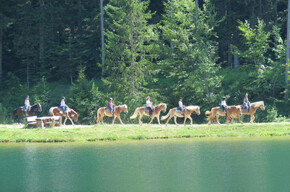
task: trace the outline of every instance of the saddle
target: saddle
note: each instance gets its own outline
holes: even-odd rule
[[[151,107],[145,107],[145,111],[148,111],[150,116],[151,115],[153,115],[151,114],[155,111],[155,107],[154,106],[152,111]]]
[[[111,109],[108,107],[106,107],[105,110],[106,111],[110,113],[111,113]],[[115,109],[113,106],[113,114]]]

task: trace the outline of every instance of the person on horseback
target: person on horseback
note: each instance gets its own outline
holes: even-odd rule
[[[149,110],[149,114],[152,115],[153,109],[153,103],[151,101],[149,95],[146,99],[146,106]]]
[[[62,109],[63,113],[67,110],[68,107],[65,103],[65,97],[63,96],[61,100],[60,108]]]
[[[113,98],[110,98],[109,101],[109,105],[108,103],[111,114],[113,114],[114,107]]]
[[[225,113],[227,108],[226,99],[226,97],[224,96],[221,101],[221,107],[220,107],[223,111]]]
[[[246,107],[247,113],[249,113],[250,105],[250,103],[248,99],[248,93],[246,93],[244,98],[243,101],[243,105],[245,109]]]
[[[24,104],[25,110],[25,115],[28,116],[28,112],[30,109],[31,108],[29,99],[29,95],[27,95],[27,96],[24,103],[25,105]]]
[[[178,104],[177,110],[181,111],[182,116],[184,114],[185,106],[183,104],[181,96],[180,98]]]

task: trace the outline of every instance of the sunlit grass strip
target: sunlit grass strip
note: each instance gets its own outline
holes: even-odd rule
[[[171,125],[167,126],[149,125],[144,124],[143,126],[133,125],[124,125],[126,126],[117,125],[113,126],[109,125],[104,125],[86,126],[79,128],[55,128],[39,129],[41,128],[33,129],[22,129],[11,126],[4,125],[0,125],[0,142],[82,142],[101,141],[108,140],[112,141],[119,140],[134,140],[157,139],[184,138],[193,138],[206,137],[210,138],[223,137],[249,137],[272,136],[285,136],[290,135],[290,123],[264,123],[262,124],[248,124],[240,125],[242,124],[222,125],[209,125],[177,126]]]

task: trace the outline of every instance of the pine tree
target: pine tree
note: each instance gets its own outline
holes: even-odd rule
[[[175,101],[178,97],[182,96],[197,103],[198,99],[209,99],[211,95],[215,95],[215,90],[220,84],[220,78],[217,74],[219,67],[215,64],[217,59],[216,50],[217,43],[213,40],[215,37],[213,30],[216,25],[215,14],[212,7],[208,1],[204,2],[203,10],[199,9],[198,19],[196,19],[195,10],[195,5],[194,1],[188,0],[176,0],[165,3],[165,13],[163,16],[163,20],[160,25],[160,53],[161,57],[160,64],[162,71],[161,72],[170,84],[170,89],[167,85],[167,91],[165,94],[173,93]],[[171,9],[173,9],[173,15]]]
[[[138,0],[112,0],[106,7],[106,22],[105,26],[106,30],[105,33],[106,41],[105,45],[106,63],[106,72],[105,76],[107,77],[105,80],[110,89],[115,91],[115,96],[123,100],[123,97],[136,94],[143,86],[145,82],[145,76],[147,68],[150,63],[149,56],[150,58],[149,51],[150,47],[149,42],[151,41],[153,32],[148,24],[148,20],[152,17],[150,12],[146,12],[148,7],[148,2],[146,1],[139,2]]]

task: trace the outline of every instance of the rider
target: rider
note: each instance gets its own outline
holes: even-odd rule
[[[68,107],[65,103],[65,97],[63,96],[61,100],[60,108],[63,110],[64,113],[66,111]]]
[[[114,107],[113,98],[110,98],[109,101],[109,105],[108,103],[111,114],[113,114]]]
[[[243,101],[243,106],[246,108],[247,112],[248,113],[249,113],[250,105],[250,103],[248,99],[248,93],[246,93],[244,98]]]
[[[180,110],[182,115],[183,115],[185,107],[182,102],[182,97],[180,97],[178,104],[177,110]]]
[[[25,115],[28,116],[28,113],[29,109],[31,106],[30,107],[29,95],[27,95],[27,96],[24,103],[25,104],[24,108],[25,106]]]
[[[146,99],[146,106],[149,110],[149,114],[151,115],[153,111],[153,104],[150,99],[150,97],[149,95]]]
[[[223,111],[225,113],[227,108],[226,99],[226,97],[224,96],[221,101],[221,107],[220,107]]]

